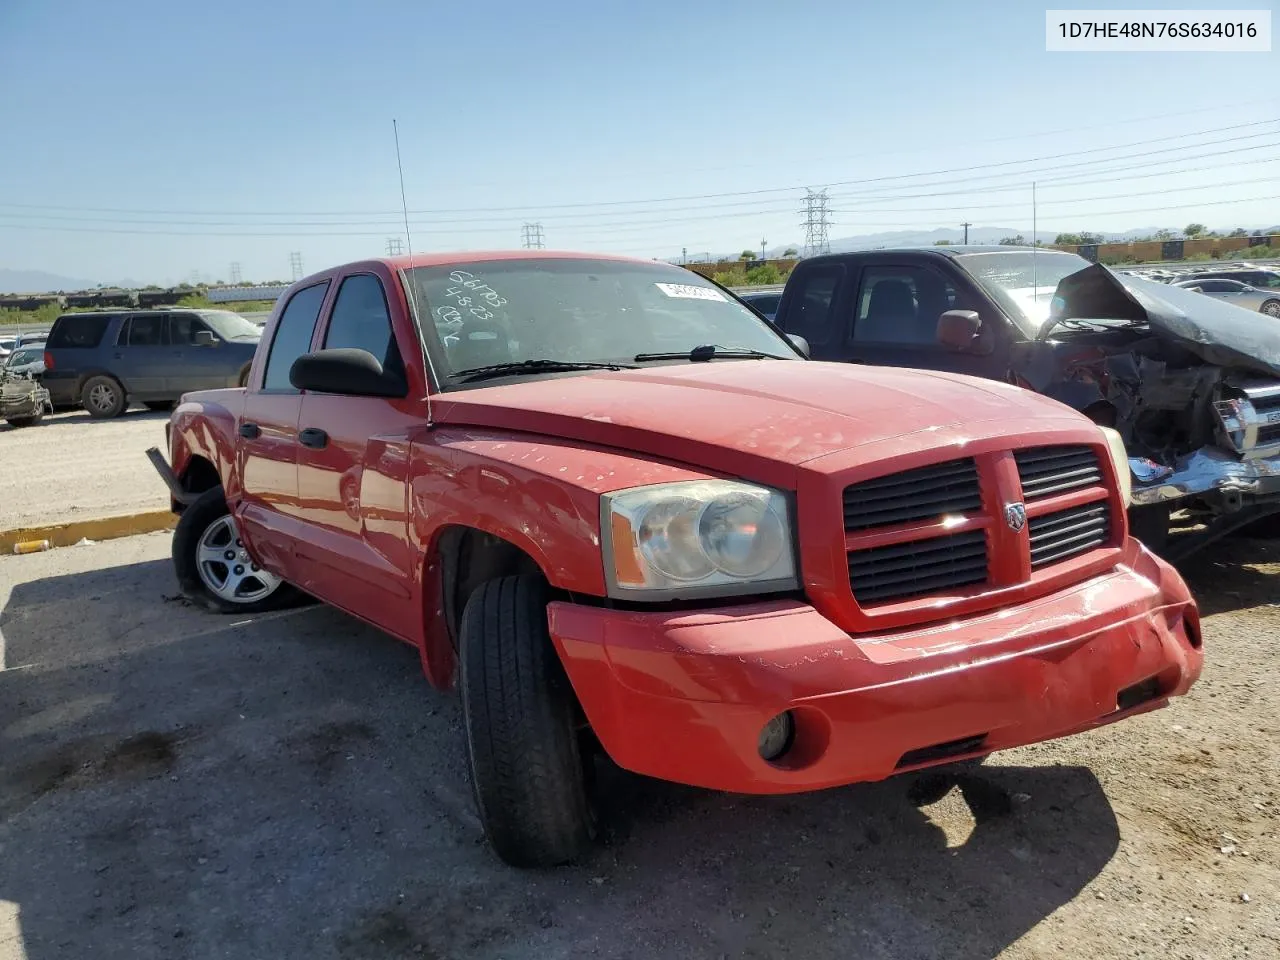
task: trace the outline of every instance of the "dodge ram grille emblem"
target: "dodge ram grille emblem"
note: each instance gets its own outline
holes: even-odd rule
[[[1015,532],[1021,531],[1025,525],[1027,519],[1025,507],[1022,502],[1006,504],[1004,512],[1005,520],[1010,529]]]

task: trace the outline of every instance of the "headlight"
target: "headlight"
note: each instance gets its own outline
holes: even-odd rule
[[[1107,427],[1099,427],[1106,439],[1125,507],[1128,508],[1132,502],[1132,480],[1127,451],[1121,435],[1114,429]]]
[[[610,596],[660,600],[703,595],[726,595],[798,589],[787,500],[781,492],[746,483],[715,480],[652,485],[602,496],[602,531],[607,580]]]

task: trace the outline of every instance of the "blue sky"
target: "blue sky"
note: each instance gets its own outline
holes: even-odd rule
[[[101,280],[178,281],[193,274],[224,280],[236,260],[246,280],[289,279],[289,252],[300,251],[307,270],[384,251],[387,236],[403,236],[391,120],[398,119],[415,250],[519,247],[523,222],[542,221],[549,246],[662,256],[799,242],[803,187],[832,184],[833,237],[961,222],[1030,229],[1030,180],[1038,178],[1040,230],[1119,229],[1157,225],[1264,226],[1280,222],[1280,122],[1277,54],[1051,54],[1044,51],[1044,9],[1062,2],[764,3],[454,3],[371,0],[361,3],[226,0],[218,4],[68,0],[0,0],[0,265]],[[1167,2],[1123,7],[1215,7]],[[1275,6],[1241,0],[1220,7]]]

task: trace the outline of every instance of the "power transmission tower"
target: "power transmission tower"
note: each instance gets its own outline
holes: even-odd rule
[[[525,223],[522,228],[522,237],[523,247],[529,249],[544,249],[544,243],[543,228],[541,223]]]
[[[801,211],[804,216],[803,225],[805,229],[805,255],[810,256],[830,252],[828,229],[830,225],[828,210],[828,190],[816,191],[807,188],[805,196],[805,204]]]
[[[766,252],[766,240],[762,236],[761,243],[761,261],[767,259]]]
[[[290,252],[290,261],[292,276],[292,280],[295,281],[302,279],[303,275],[303,269],[302,254],[298,251]]]
[[[397,237],[392,237],[386,239],[386,250],[388,256],[398,256],[402,254],[403,248],[403,243],[401,239]]]
[[[240,285],[242,282],[241,263],[237,262],[232,262],[230,265],[230,283],[233,285]]]
[[[969,228],[972,224],[966,221],[960,225],[964,228],[964,239],[963,241],[964,245],[968,245]]]

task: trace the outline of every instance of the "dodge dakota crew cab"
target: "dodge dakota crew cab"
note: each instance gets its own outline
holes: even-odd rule
[[[774,321],[782,331],[808,339],[814,359],[894,365],[962,373],[1015,383],[1061,401],[1118,430],[1127,445],[1133,488],[1131,527],[1136,536],[1174,562],[1241,528],[1274,528],[1280,518],[1280,339],[1272,318],[1156,281],[1119,275],[1069,252],[973,246],[869,251],[820,256],[801,261],[787,282]]]
[[[293,284],[270,317],[245,387],[189,393],[170,416],[167,457],[150,450],[181,516],[172,541],[176,574],[187,596],[216,610],[244,613],[313,595],[413,645],[433,686],[459,686],[473,790],[489,843],[510,865],[562,864],[590,846],[596,825],[590,770],[599,750],[628,771],[716,790],[773,795],[868,781],[1098,727],[1161,706],[1190,688],[1203,664],[1197,606],[1176,571],[1127,535],[1128,471],[1119,437],[1064,405],[1013,386],[961,375],[817,362],[730,294],[674,265],[629,259],[529,251],[373,260],[334,268]]]

